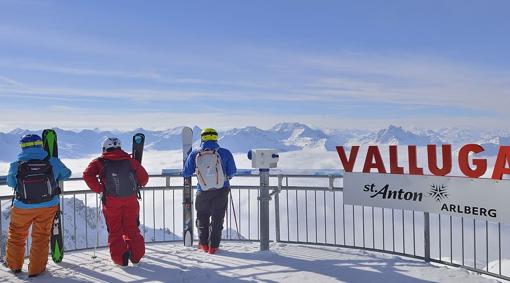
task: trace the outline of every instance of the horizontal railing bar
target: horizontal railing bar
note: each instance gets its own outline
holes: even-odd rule
[[[273,177],[283,176],[286,177],[293,177],[300,178],[298,177],[307,178],[324,178],[328,177],[335,178],[343,178],[343,175],[339,173],[335,174],[319,174],[321,173],[313,174],[306,174],[300,173],[296,174],[292,173],[274,173],[274,171],[268,176]],[[258,169],[238,169],[238,170],[235,176],[248,177],[259,177],[260,175]],[[180,169],[163,169],[166,170],[171,170],[167,172],[163,171],[163,173],[159,175],[152,175],[150,176],[161,177],[159,176],[166,177],[182,177]],[[309,169],[312,170],[314,169]]]
[[[344,177],[340,174],[326,174],[328,175],[312,174],[309,175],[305,174],[270,174],[270,177],[276,178],[279,177],[305,178],[321,178],[326,179],[324,178],[340,179]],[[171,178],[182,177],[181,173],[173,173],[171,174],[150,174],[149,176],[152,178],[164,178],[169,177]],[[261,174],[252,174],[243,173],[239,174],[236,174],[236,177],[259,177]],[[83,177],[72,177],[65,181],[78,181],[83,180]],[[0,185],[6,185],[6,176],[0,176]]]
[[[323,190],[330,191],[343,191],[343,187],[335,187],[332,189],[329,187],[320,187],[316,186],[312,187],[298,186],[282,186],[281,188],[282,192],[284,190],[296,190],[300,191],[304,190],[311,191],[325,191]],[[272,188],[277,188],[277,186],[272,186],[274,187],[269,187]]]
[[[326,190],[331,191],[343,191],[343,187],[335,187],[332,189],[328,187],[315,187],[293,186],[283,186],[280,190],[286,190],[309,191],[322,191]],[[151,186],[149,187],[144,187],[143,190],[151,191],[176,190],[182,190],[184,186]],[[66,196],[80,194],[87,194],[96,193],[88,189],[84,190],[69,190],[69,187],[66,188],[68,189],[60,194]],[[252,186],[238,186],[234,185],[230,187],[233,190],[252,190],[260,188],[256,185]],[[0,200],[11,200],[13,195],[6,195],[4,196],[0,196]],[[269,186],[269,190],[277,190],[279,186]],[[73,179],[76,180],[82,180],[80,179]],[[72,186],[71,184],[66,186]]]

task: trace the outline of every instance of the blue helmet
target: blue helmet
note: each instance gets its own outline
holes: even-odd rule
[[[19,142],[22,149],[28,148],[31,147],[41,147],[44,145],[40,136],[35,134],[27,134],[22,137]]]

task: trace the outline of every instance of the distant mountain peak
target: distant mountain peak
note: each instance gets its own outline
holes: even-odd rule
[[[310,127],[308,125],[296,122],[282,122],[284,123],[279,123],[275,125],[271,128],[271,130],[279,132],[284,131],[292,131],[298,128],[310,129]]]
[[[14,129],[8,132],[8,134],[18,134],[28,131],[20,128],[15,128],[17,129]]]
[[[440,139],[434,136],[418,134],[413,133],[404,129],[400,126],[391,125],[386,128],[378,131],[375,136],[375,138],[372,143],[377,144],[386,144],[409,145],[422,145],[442,143]]]

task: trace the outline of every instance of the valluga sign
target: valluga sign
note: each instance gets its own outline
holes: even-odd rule
[[[510,181],[506,180],[476,179],[456,177],[430,176],[345,172],[344,177],[344,203],[348,204],[421,211],[463,217],[470,217],[489,221],[510,223],[510,206],[508,201],[510,197]]]

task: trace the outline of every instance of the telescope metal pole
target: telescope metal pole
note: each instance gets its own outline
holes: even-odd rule
[[[269,250],[269,202],[270,198],[269,189],[269,169],[259,169],[260,173],[260,198],[259,196],[260,205],[260,250],[263,251]]]

